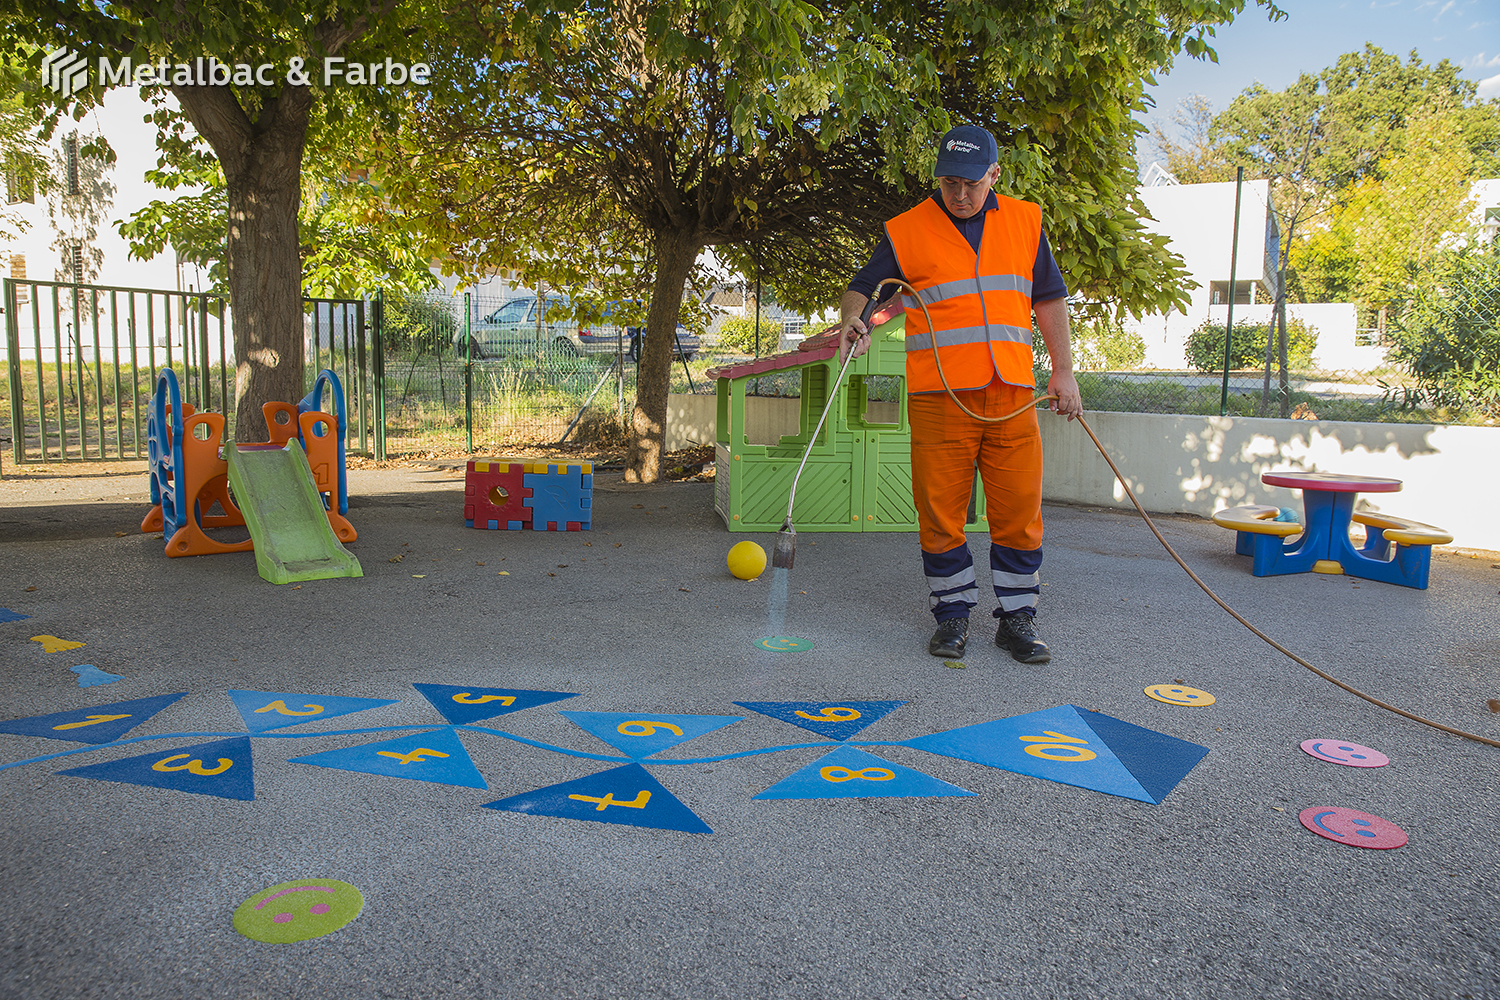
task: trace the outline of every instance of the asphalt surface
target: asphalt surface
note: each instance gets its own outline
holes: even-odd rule
[[[0,770],[0,998],[386,997],[789,998],[1500,998],[1500,750],[1432,730],[1365,704],[1282,657],[1213,606],[1131,514],[1048,505],[1041,632],[1056,654],[1046,667],[1011,663],[979,619],[962,670],[927,656],[926,594],[912,534],[800,535],[782,634],[812,641],[807,652],[764,652],[772,576],[739,582],[724,569],[731,535],[714,515],[709,482],[633,487],[601,474],[588,533],[472,531],[462,525],[462,478],[440,470],[351,472],[351,514],[365,577],[275,587],[257,577],[252,554],[173,559],[137,527],[146,507],[144,476],[0,482],[1,606],[32,617],[0,625],[0,721],[188,691],[129,735],[245,732],[227,689],[395,699],[394,704],[253,739],[253,802],[56,774],[67,768],[204,742],[205,735],[116,746]],[[460,737],[489,788],[466,788],[288,763],[289,758],[403,735],[298,735],[443,722],[413,682],[577,693],[485,724],[535,742],[606,756],[617,753],[558,711],[739,715],[743,719],[659,755],[698,759],[818,740],[734,701],[904,700],[855,740],[894,741],[1072,703],[1211,750],[1156,806],[896,745],[865,749],[973,792],[975,796],[756,801],[751,798],[827,752],[810,747],[686,765],[650,764],[649,772],[714,831],[705,835],[492,810],[480,805],[617,766],[475,731]],[[1259,626],[1337,677],[1421,715],[1499,739],[1500,571],[1490,561],[1436,554],[1427,592],[1314,574],[1255,580],[1228,532],[1200,519],[1163,519],[1164,532],[1211,587]],[[344,880],[364,893],[364,912],[337,932],[297,944],[261,944],[232,928],[235,907],[270,885],[304,877]],[[1308,833],[1297,814],[1311,806],[1346,806],[1396,822],[1411,839],[1398,850],[1362,850]],[[1309,737],[1356,741],[1391,757],[1384,768],[1339,767],[1298,750]],[[83,745],[38,737],[0,734],[0,767]],[[1155,683],[1186,684],[1217,696],[1209,707],[1168,706],[1142,694]],[[74,664],[123,675],[113,684],[79,688]],[[84,641],[84,648],[47,653],[31,635]],[[970,536],[981,568],[987,539]]]

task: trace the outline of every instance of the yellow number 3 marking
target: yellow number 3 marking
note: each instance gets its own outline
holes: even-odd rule
[[[460,704],[472,704],[477,705],[499,700],[503,706],[509,707],[516,701],[516,696],[486,695],[475,696],[468,692],[462,692],[452,696],[453,701]]]
[[[324,707],[312,704],[307,704],[302,707],[306,710],[299,711],[289,709],[283,700],[276,700],[261,708],[254,710],[254,715],[272,711],[288,716],[309,716],[318,714],[324,711]]]
[[[798,710],[794,714],[802,718],[817,721],[835,721],[839,722],[852,721],[861,718],[861,713],[857,710],[845,707],[826,707],[820,710],[820,714],[814,715]]]
[[[839,783],[855,779],[874,781],[884,781],[891,780],[896,777],[895,772],[886,768],[870,767],[858,770],[854,770],[839,766],[829,766],[821,769],[819,773],[824,780],[834,783]]]
[[[1024,748],[1028,754],[1041,758],[1058,761],[1080,762],[1094,759],[1098,756],[1094,751],[1086,749],[1087,741],[1052,731],[1043,731],[1045,735],[1040,737],[1034,736],[1018,737],[1021,741],[1035,744]],[[1065,755],[1050,753],[1045,751],[1064,751]]]
[[[189,754],[178,754],[161,760],[152,765],[152,769],[159,772],[170,772],[186,770],[191,774],[202,776],[216,775],[227,771],[234,763],[232,759],[218,758],[218,766],[214,768],[205,768],[201,759],[192,759],[187,764],[171,765],[170,762],[187,758]]]
[[[667,730],[678,736],[683,736],[683,730],[676,725],[664,722],[642,721],[628,721],[617,725],[617,732],[624,735],[639,736],[654,735],[658,728]]]

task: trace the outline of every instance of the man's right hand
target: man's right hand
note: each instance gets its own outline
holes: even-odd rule
[[[869,351],[871,344],[870,334],[865,325],[859,317],[855,316],[845,321],[840,331],[839,352],[839,359],[842,364],[846,356],[852,349],[852,357],[858,357]]]

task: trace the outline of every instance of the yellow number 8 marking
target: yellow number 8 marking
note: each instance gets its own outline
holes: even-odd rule
[[[852,721],[861,717],[861,713],[857,710],[845,707],[826,707],[820,710],[820,714],[815,715],[799,710],[793,714],[806,719],[817,721]]]
[[[1088,741],[1051,731],[1043,731],[1045,735],[1041,737],[1029,736],[1018,737],[1021,741],[1035,744],[1024,748],[1027,753],[1033,756],[1045,759],[1058,761],[1081,762],[1094,759],[1098,756],[1093,750],[1085,749]],[[1045,751],[1065,751],[1064,755],[1049,753]]]
[[[829,766],[821,769],[819,774],[826,782],[839,783],[855,779],[874,781],[885,781],[894,779],[896,775],[894,771],[885,768],[875,767],[868,767],[857,771],[840,766]]]
[[[628,721],[617,725],[617,732],[624,735],[639,736],[654,735],[658,728],[668,730],[678,736],[683,736],[683,730],[676,725],[664,722],[642,721]]]
[[[189,754],[178,754],[161,760],[152,765],[152,770],[160,772],[172,772],[185,770],[194,775],[205,776],[216,775],[228,770],[234,763],[232,759],[218,758],[218,766],[214,768],[205,768],[201,759],[192,759],[187,764],[171,765],[170,762],[187,758]]]
[[[460,704],[483,704],[493,701],[500,701],[502,705],[507,707],[513,704],[516,700],[515,696],[487,695],[475,696],[468,692],[462,692],[452,696],[453,701]]]

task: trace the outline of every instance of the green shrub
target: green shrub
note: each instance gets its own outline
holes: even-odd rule
[[[1079,321],[1072,329],[1073,360],[1076,368],[1083,371],[1126,370],[1134,368],[1144,360],[1147,346],[1138,332],[1126,330],[1119,321],[1107,319]]]
[[[1207,320],[1189,335],[1186,347],[1188,362],[1195,370],[1207,372],[1224,370],[1224,322]],[[1229,366],[1231,370],[1261,369],[1264,364],[1268,333],[1268,323],[1235,323],[1230,343]],[[1287,317],[1288,367],[1295,370],[1306,370],[1312,367],[1312,357],[1317,344],[1317,330],[1295,317]],[[1278,362],[1280,341],[1272,350],[1273,368]]]
[[[754,317],[731,317],[724,318],[718,332],[717,349],[722,352],[754,355],[756,351],[756,322]],[[760,324],[759,354],[771,354],[777,352],[782,330],[781,326],[762,317]]]
[[[1416,383],[1414,387],[1387,387],[1386,398],[1408,409],[1426,405],[1500,417],[1500,241],[1479,252],[1453,252],[1444,256],[1423,277],[1414,300],[1403,311],[1394,324],[1388,359],[1407,370]]]
[[[458,326],[458,319],[454,310],[452,300],[446,297],[418,295],[412,297],[387,299],[385,303],[384,341],[387,351],[412,351],[420,353],[439,353],[449,348]]]

